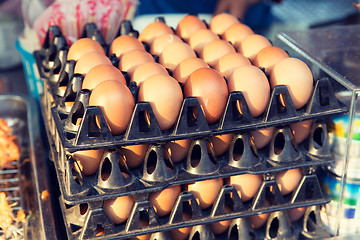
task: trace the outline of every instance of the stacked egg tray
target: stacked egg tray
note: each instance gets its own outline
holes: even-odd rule
[[[286,86],[276,86],[272,92],[269,105],[262,116],[253,119],[242,92],[233,92],[229,96],[224,114],[218,123],[208,125],[196,98],[185,98],[177,122],[171,130],[161,131],[149,103],[145,102],[137,102],[129,126],[124,134],[113,137],[99,107],[87,105],[91,91],[81,89],[83,76],[73,73],[76,61],[67,61],[68,44],[58,27],[52,26],[49,30],[42,49],[34,53],[41,78],[44,82],[44,92],[41,98],[42,111],[61,192],[61,199],[65,221],[75,239],[88,239],[96,237],[96,230],[99,225],[105,230],[101,237],[122,238],[201,224],[300,207],[323,204],[329,202],[329,198],[320,187],[315,171],[318,166],[334,162],[329,148],[326,121],[332,115],[347,112],[347,107],[337,100],[329,79],[321,79],[317,80],[310,100],[304,108],[296,111]],[[149,193],[161,190],[174,185],[183,185],[203,180],[228,177],[246,173],[263,175],[263,182],[254,198],[246,203],[242,203],[234,187],[227,185],[223,186],[215,203],[209,209],[201,210],[193,194],[185,191],[181,192],[170,215],[159,218],[148,200]],[[102,208],[103,200],[126,195],[134,195],[135,203],[128,219],[123,225],[113,225]],[[106,148],[97,173],[90,176],[84,176],[76,167],[76,162],[71,156],[75,151]],[[150,144],[143,165],[135,169],[131,169],[119,158],[118,147],[136,144]],[[173,163],[164,156],[163,144],[171,140],[193,139],[187,158],[181,163]],[[300,183],[292,193],[282,196],[275,180],[277,173],[294,168],[300,168],[304,171]],[[216,134],[235,133],[230,149],[227,153],[219,157],[208,151],[208,138]],[[289,124],[310,119],[314,120],[310,136],[300,146],[294,143]],[[272,127],[277,126],[270,144],[261,150],[256,150],[248,132],[261,128]],[[88,24],[85,28],[83,36],[97,40],[107,51],[108,47],[94,25]],[[121,34],[136,34],[125,21]],[[139,222],[144,216],[148,221],[148,227],[140,228]],[[138,87],[128,82],[128,86],[136,97]],[[189,220],[183,221],[182,214],[186,212],[190,212],[193,217]],[[115,66],[119,62],[115,57],[109,57]],[[284,103],[280,103],[279,95],[285,96]],[[231,213],[225,212],[225,206],[232,208]],[[236,106],[239,102],[242,106],[241,114]],[[72,108],[67,106],[66,102],[73,102]],[[79,207],[85,207],[86,211],[78,211]],[[77,119],[81,119],[81,123],[77,125]],[[74,218],[72,214],[81,214]],[[149,120],[145,120],[145,112]]]

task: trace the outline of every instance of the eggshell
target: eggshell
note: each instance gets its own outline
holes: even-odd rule
[[[225,55],[220,58],[214,67],[219,73],[227,79],[229,79],[234,69],[241,66],[247,65],[251,65],[251,63],[248,58],[244,57],[241,53],[234,52],[236,53],[229,53]]]
[[[74,158],[77,162],[79,165],[80,169],[84,175],[91,175],[96,173],[99,167],[101,159],[105,150],[106,149],[99,149],[97,150],[86,150],[78,151],[72,154]]]
[[[265,72],[270,75],[275,64],[279,62],[281,60],[289,57],[289,56],[285,51],[278,47],[274,46],[270,46],[265,48],[258,52],[253,61],[253,65],[258,67],[262,67],[265,68]]]
[[[75,65],[74,72],[74,73],[83,74],[85,75],[86,74],[94,67],[98,65],[104,65],[102,64],[112,65],[110,59],[103,54],[101,54],[97,52],[90,52],[83,54],[78,60]]]
[[[75,61],[79,60],[81,56],[87,53],[95,51],[105,56],[105,52],[102,46],[96,41],[89,38],[81,38],[74,42],[70,47],[67,54],[67,60],[75,60]]]
[[[277,85],[286,85],[288,89],[290,95],[296,109],[303,108],[310,98],[313,90],[313,78],[312,73],[308,66],[302,61],[296,58],[290,58],[286,58],[278,62],[274,67],[272,72],[270,76],[270,84],[272,89]]]
[[[140,33],[138,39],[140,40],[138,41],[149,43],[147,44],[151,45],[155,38],[162,35],[163,34],[170,33],[174,33],[172,29],[165,23],[160,21],[154,21],[146,26]]]
[[[210,29],[215,33],[221,35],[226,31],[226,29],[235,24],[239,23],[239,20],[234,16],[230,14],[226,13],[221,13],[219,14],[218,14],[211,19],[210,25]]]
[[[263,179],[262,175],[243,174],[239,175],[231,176],[229,180],[229,184],[235,187],[239,196],[243,203],[244,202],[248,201],[253,198],[259,189],[259,188],[262,183]]]
[[[173,71],[180,62],[188,58],[192,57],[196,57],[196,53],[192,50],[190,46],[183,42],[173,42],[165,46],[162,52],[159,57],[159,63],[163,65],[165,67]]]
[[[113,135],[118,135],[124,133],[130,121],[134,108],[135,104],[133,96],[127,86],[117,81],[108,80],[96,86],[93,90],[90,96],[89,101],[89,106],[99,106],[110,129]]]
[[[203,49],[202,54],[201,56],[203,60],[211,66],[214,67],[220,58],[225,55],[231,53],[236,53],[235,49],[229,42],[219,39],[220,40],[215,40],[206,44]]]
[[[225,221],[214,222],[210,224],[210,227],[212,231],[215,235],[219,235],[225,232],[229,227],[232,221],[233,220],[223,220]],[[230,213],[231,211],[231,209],[229,207],[225,206],[225,213]]]
[[[220,156],[227,152],[230,147],[231,144],[234,136],[234,133],[228,133],[230,134],[225,134],[212,136],[209,140],[209,141],[211,144],[213,149],[216,156]]]
[[[179,194],[180,194],[181,190],[181,186],[179,185],[174,185],[163,190],[150,193],[149,198],[150,203],[151,203],[154,208],[156,213],[161,217],[162,217],[170,213],[173,208]]]
[[[128,166],[128,167],[133,168],[135,168],[141,165],[143,162],[149,146],[148,144],[140,144],[136,145],[122,146],[119,150],[120,154],[122,155]]]
[[[154,55],[160,55],[164,48],[164,47],[173,42],[182,42],[182,40],[177,35],[170,33],[166,33],[155,38],[150,48],[150,53]]]
[[[287,212],[289,218],[291,222],[295,222],[299,220],[305,213],[306,209],[306,207],[299,207],[301,208],[296,208],[288,209]]]
[[[119,65],[118,68],[122,71],[126,72],[131,76],[135,69],[139,66],[145,63],[150,62],[155,62],[153,57],[152,56],[152,55],[145,51],[141,50],[132,50],[132,51],[125,53],[120,59]]]
[[[191,73],[186,82],[184,86],[184,97],[196,97],[201,107],[207,121],[210,124],[217,122],[222,116],[224,112],[227,101],[228,95],[228,89],[225,81],[221,75],[217,71],[210,68],[200,68]]]
[[[103,208],[107,215],[114,224],[120,224],[126,221],[128,218],[131,212],[132,208],[134,204],[134,197],[132,196],[123,196],[121,197],[109,199],[104,200],[103,207]]]
[[[246,102],[253,117],[258,117],[264,112],[268,105],[270,100],[270,87],[266,76],[263,71],[256,67],[251,65],[245,65],[234,69],[228,80],[229,92],[240,91],[242,92],[245,98]]]
[[[282,195],[286,195],[290,193],[294,190],[295,190],[298,185],[299,185],[300,181],[302,178],[302,170],[298,168],[294,169],[283,171],[277,174],[276,178],[276,182]]]
[[[270,127],[266,128],[263,128],[255,130],[250,132],[254,140],[255,146],[258,149],[260,149],[268,145],[270,142],[273,136],[273,133],[275,129],[275,127]]]
[[[187,156],[190,146],[192,140],[190,139],[180,139],[182,140],[177,140],[171,141],[166,143],[164,147],[165,147],[165,151],[167,155],[171,158],[172,162],[176,163],[181,161]]]
[[[271,42],[268,39],[261,35],[257,34],[253,34],[246,37],[246,38],[241,41],[237,48],[237,51],[241,53],[252,61],[258,53],[259,52],[263,49],[267,47],[272,46]]]
[[[169,75],[167,71],[161,64],[154,62],[147,62],[137,67],[136,68],[133,73],[131,77],[131,81],[136,82],[138,86],[139,86],[141,82],[152,76],[160,74],[167,75]]]
[[[115,67],[111,65],[108,65],[104,64],[102,65],[98,65],[92,68],[85,76],[83,80],[82,87],[82,89],[88,89],[92,91],[97,85],[107,80],[113,80],[118,81],[126,85],[126,81],[124,77],[120,71]]]
[[[290,125],[291,130],[292,130],[294,137],[296,143],[299,144],[305,140],[309,135],[310,134],[313,121],[314,120],[305,120],[307,121],[303,121],[295,123]]]
[[[196,32],[191,35],[188,41],[188,43],[192,49],[200,55],[201,55],[203,49],[206,44],[215,40],[219,40],[220,39],[219,36],[210,30],[208,29],[202,29]]]
[[[118,37],[113,40],[110,46],[109,52],[109,56],[112,54],[114,54],[119,58],[125,53],[136,49],[145,51],[145,48],[141,42],[136,38],[132,36],[127,35],[123,35]]]
[[[221,178],[217,178],[219,179],[214,179],[195,182],[195,183],[187,185],[187,191],[192,193],[194,196],[201,209],[205,209],[209,207],[213,204],[217,197],[223,185],[223,179]]]
[[[248,36],[254,34],[253,30],[251,28],[244,24],[240,23],[235,23],[237,24],[234,24],[225,30],[224,34],[222,36],[223,39],[230,42],[234,45],[235,48],[238,48],[240,44],[240,42],[246,38]]]
[[[202,59],[195,57],[189,57],[191,58],[187,58],[179,63],[174,70],[172,74],[173,77],[179,82],[184,84],[191,73],[200,68],[209,68],[209,65],[202,60]]]
[[[139,89],[138,100],[143,101],[149,102],[151,106],[161,130],[166,130],[172,127],[175,123],[178,117],[182,104],[183,100],[183,96],[181,88],[177,81],[173,78],[169,76],[163,75],[155,75],[148,78],[142,82]]]
[[[191,35],[198,31],[199,30],[203,29],[207,29],[207,27],[205,23],[195,15],[188,15],[184,17],[179,21],[175,31],[176,34],[186,41],[188,41]]]
[[[192,227],[184,227],[186,228],[181,228],[175,229],[170,231],[170,233],[172,237],[172,239],[181,240],[186,240],[189,235],[191,231]],[[191,219],[191,215],[186,213],[183,213],[183,219],[184,221],[189,220]]]
[[[253,229],[257,229],[263,226],[266,222],[270,214],[271,213],[265,213],[261,214],[255,215],[249,217],[250,224]]]

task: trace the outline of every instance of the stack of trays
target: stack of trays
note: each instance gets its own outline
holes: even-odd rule
[[[137,102],[129,126],[124,134],[113,136],[99,107],[89,106],[90,91],[81,89],[83,76],[73,73],[76,62],[67,60],[68,45],[59,28],[53,25],[49,30],[42,49],[34,53],[41,78],[44,82],[44,93],[41,98],[42,110],[61,193],[60,200],[69,238],[74,239],[113,238],[124,238],[198,225],[205,227],[209,223],[232,219],[237,228],[248,225],[236,223],[240,218],[265,213],[278,212],[274,219],[281,219],[283,210],[329,203],[329,198],[320,187],[315,171],[317,167],[329,164],[333,161],[328,140],[327,118],[348,111],[336,97],[328,79],[317,80],[310,100],[304,108],[295,110],[286,85],[276,86],[271,93],[270,102],[264,114],[257,118],[252,117],[242,92],[234,92],[229,95],[225,111],[220,121],[208,125],[196,97],[185,98],[178,118],[174,127],[165,131],[161,131],[149,102]],[[149,194],[176,185],[184,186],[199,181],[221,178],[225,180],[233,176],[243,174],[261,175],[263,180],[255,196],[248,201],[242,202],[234,186],[223,185],[214,203],[204,210],[200,207],[193,194],[182,189],[170,213],[162,217],[158,216],[149,200]],[[114,225],[103,209],[104,200],[132,195],[135,201],[127,221]],[[106,148],[97,173],[90,175],[83,175],[71,154],[80,151]],[[136,168],[130,168],[120,156],[118,149],[125,145],[150,144],[143,164]],[[182,139],[193,139],[186,159],[179,163],[173,163],[164,153],[164,143]],[[299,185],[290,193],[282,196],[275,178],[281,172],[301,168],[302,175]],[[213,135],[234,133],[230,148],[225,154],[216,157],[208,147],[208,139]],[[272,140],[268,146],[260,150],[255,149],[249,133],[254,130],[276,126]],[[289,124],[312,119],[313,121],[311,132],[307,140],[298,145],[294,141]],[[98,40],[108,50],[95,26],[89,24],[85,29],[83,36]],[[127,84],[133,93],[137,93],[137,85]],[[286,96],[284,105],[279,102],[279,94]],[[189,213],[191,218],[187,220],[183,219],[183,213]],[[241,102],[241,114],[235,105]],[[67,102],[74,102],[72,107],[68,107]],[[146,111],[148,120],[143,117]],[[113,64],[118,61],[114,57]]]

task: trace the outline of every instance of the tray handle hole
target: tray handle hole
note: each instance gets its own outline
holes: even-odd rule
[[[187,122],[189,127],[193,127],[196,126],[197,118],[197,114],[198,108],[195,106],[191,106],[187,107]]]
[[[152,150],[151,150],[148,157],[147,166],[147,172],[148,174],[152,174],[155,170],[157,165],[157,159],[158,157],[156,151]]]
[[[183,211],[182,218],[183,221],[190,220],[193,218],[192,213],[191,202],[190,200],[188,201],[183,201],[182,203],[183,207]]]
[[[234,115],[234,118],[239,119],[243,116],[243,101],[240,99],[239,99],[233,102],[233,109],[237,110],[235,111],[236,115]]]
[[[324,138],[325,138],[323,129],[321,128],[316,128],[313,135],[313,140],[314,146],[316,149],[320,149],[323,145],[324,143]]]
[[[196,168],[199,164],[201,159],[201,155],[202,151],[200,145],[194,145],[194,146],[191,153],[191,167]]]
[[[277,100],[277,112],[280,113],[285,113],[286,111],[286,95],[285,93],[281,93],[276,96]]]
[[[88,211],[89,207],[87,203],[82,203],[82,205],[81,203],[79,207],[80,209],[80,213],[81,215],[85,215]]]
[[[150,130],[150,112],[147,110],[143,111],[141,111],[139,115],[139,127],[141,132],[149,132]]]
[[[306,223],[306,227],[309,232],[314,232],[316,230],[317,220],[316,222],[316,217],[314,211],[311,211],[308,217],[308,219]]]
[[[284,149],[285,145],[285,137],[283,133],[281,132],[280,132],[276,135],[274,143],[274,152],[276,155],[280,155]]]
[[[200,235],[199,231],[195,231],[197,232],[192,236],[191,240],[200,240]]]
[[[149,220],[149,216],[148,209],[143,209],[145,210],[140,211],[140,228],[144,228],[149,226],[150,222]]]
[[[279,230],[279,221],[277,217],[273,219],[270,225],[269,231],[269,235],[271,239],[276,238]]]
[[[107,157],[106,157],[103,163],[101,170],[101,177],[102,181],[104,181],[108,180],[112,171],[112,167],[111,163]]]
[[[95,231],[96,236],[101,236],[105,234],[104,229],[104,228],[101,224],[97,224]]]

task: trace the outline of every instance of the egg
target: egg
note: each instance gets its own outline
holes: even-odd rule
[[[253,30],[251,28],[244,24],[240,23],[236,23],[226,29],[222,36],[223,39],[230,42],[234,45],[235,48],[238,48],[240,44],[240,42],[246,38],[248,36],[254,34]]]
[[[92,52],[97,52],[105,56],[105,52],[102,46],[96,41],[89,38],[81,38],[74,42],[70,47],[67,54],[67,60],[75,60],[75,61],[79,60],[81,56],[87,53]]]
[[[170,230],[170,233],[172,237],[172,239],[177,240],[183,240],[187,239],[191,231],[192,227],[183,227],[185,228],[180,228],[172,230]],[[191,215],[186,213],[183,213],[183,219],[184,221],[189,220],[191,220]]]
[[[293,133],[295,141],[298,144],[302,143],[309,135],[311,131],[313,120],[308,120],[299,122],[291,124],[290,123],[290,127]]]
[[[255,146],[257,149],[261,149],[269,144],[273,136],[273,135],[275,128],[276,127],[266,127],[268,128],[263,128],[252,131],[250,133],[253,138]]]
[[[177,120],[182,104],[183,100],[183,96],[182,91],[180,86],[176,80],[170,76],[162,75],[155,75],[150,77],[143,81],[139,88],[138,101],[144,101],[149,102],[151,106],[161,130],[165,130],[170,129],[174,125]]]
[[[219,35],[222,35],[226,30],[228,28],[234,24],[240,23],[238,19],[234,16],[230,14],[226,13],[220,13],[213,17],[210,22],[210,29],[215,33]]]
[[[214,68],[215,69],[227,79],[229,79],[234,69],[241,66],[247,65],[251,65],[251,63],[248,58],[244,57],[242,54],[235,52],[233,53],[229,53],[221,57],[215,65]]]
[[[312,73],[308,66],[304,62],[299,59],[290,57],[291,58],[286,58],[278,62],[274,67],[272,72],[270,76],[270,84],[272,89],[277,85],[285,85],[288,89],[290,95],[296,109],[303,108],[310,98],[313,90],[313,78]]]
[[[192,50],[190,46],[183,42],[173,42],[167,45],[166,45],[159,57],[159,63],[163,65],[165,67],[173,71],[180,62],[188,58],[192,57],[196,57],[196,53]]]
[[[180,194],[181,190],[181,186],[179,185],[173,185],[175,186],[168,187],[163,190],[150,193],[149,198],[150,203],[151,203],[154,208],[156,213],[161,217],[162,217],[170,213],[173,208],[179,194]]]
[[[220,58],[225,55],[231,53],[236,53],[235,49],[229,42],[219,39],[220,40],[215,40],[206,44],[203,49],[202,54],[201,56],[203,60],[211,66],[214,67]]]
[[[110,59],[103,54],[101,54],[97,52],[88,52],[81,56],[75,64],[74,73],[81,74],[85,75],[86,74],[94,67],[98,65],[102,65],[104,64],[108,65],[112,65]]]
[[[195,57],[189,57],[191,58],[187,58],[179,63],[174,70],[172,74],[173,77],[179,82],[183,84],[184,84],[191,73],[200,68],[209,68],[209,65],[202,60],[202,59]]]
[[[207,27],[205,23],[195,15],[187,15],[184,17],[179,21],[177,26],[175,30],[175,33],[179,36],[186,41],[188,41],[191,35],[198,31],[199,30],[203,29],[207,29]]]
[[[120,224],[126,221],[128,218],[130,214],[135,201],[134,202],[134,197],[130,195],[131,196],[124,196],[116,198],[108,199],[104,200],[103,204],[103,208],[105,212],[110,219],[114,224]]]
[[[242,175],[235,175],[230,177],[229,180],[229,184],[235,187],[236,190],[242,202],[246,202],[253,198],[258,191],[263,181],[263,179],[262,175],[244,174],[240,174]]]
[[[90,96],[89,101],[89,106],[99,106],[109,127],[112,134],[117,135],[124,133],[128,126],[130,122],[133,111],[135,106],[135,102],[132,94],[125,84],[116,81],[108,80],[96,86],[93,90]]]
[[[127,35],[123,35],[114,39],[111,44],[109,50],[109,56],[112,54],[114,54],[119,58],[124,54],[127,52],[134,50],[141,50],[145,51],[145,48],[141,42],[136,38],[132,36]]]
[[[289,55],[282,49],[278,47],[274,46],[270,46],[263,49],[258,52],[253,61],[253,65],[259,67],[263,67],[268,75],[270,75],[275,64],[279,62],[281,60],[289,57]]]
[[[238,52],[242,53],[245,57],[249,58],[252,61],[258,53],[259,52],[263,49],[267,47],[272,46],[271,42],[268,39],[261,35],[257,34],[253,34],[248,36],[240,42],[237,48],[236,48]]]
[[[185,83],[184,88],[184,97],[196,97],[198,101],[208,123],[211,124],[217,122],[222,116],[224,112],[227,101],[228,95],[228,89],[225,81],[221,75],[216,70],[209,68],[200,68],[191,73]]]
[[[102,157],[104,153],[105,149],[99,149],[97,150],[87,150],[77,151],[72,154],[73,158],[76,160],[78,165],[79,165],[80,169],[84,175],[91,175],[96,173],[99,167],[101,160]]]
[[[83,80],[82,87],[82,89],[88,89],[92,91],[97,85],[107,80],[113,80],[118,81],[126,85],[126,81],[124,77],[120,71],[115,67],[111,65],[103,64],[102,65],[98,65],[92,68],[85,76]]]
[[[174,33],[172,29],[165,23],[161,21],[154,21],[146,26],[140,33],[138,39],[140,40],[138,41],[144,42],[150,45],[152,44],[155,38],[164,34],[169,33]]]
[[[182,40],[177,35],[170,33],[166,33],[155,38],[150,48],[150,52],[151,54],[159,56],[162,52],[165,47],[166,46],[171,43],[174,42],[182,42]]]
[[[219,235],[225,232],[229,227],[232,221],[233,220],[223,220],[225,221],[214,222],[210,224],[211,231],[216,235]],[[231,209],[229,207],[225,206],[225,213],[231,213]]]
[[[216,156],[220,156],[224,154],[228,151],[232,142],[234,135],[234,133],[231,133],[227,134],[215,135],[210,138],[209,141]]]
[[[271,213],[262,213],[264,214],[253,215],[249,217],[250,224],[253,229],[257,229],[263,226],[266,222],[270,214]]]
[[[295,222],[299,220],[305,213],[306,209],[306,207],[299,207],[301,208],[296,208],[288,209],[287,212],[289,218],[291,222]]]
[[[155,61],[152,55],[145,51],[141,50],[133,50],[123,54],[123,55],[120,59],[120,60],[118,68],[122,71],[126,72],[131,76],[135,69],[139,66],[145,63],[150,62],[155,62]]]
[[[155,75],[161,74],[165,75],[169,75],[167,71],[161,64],[154,62],[147,62],[137,67],[134,71],[131,77],[131,81],[134,82],[136,82],[137,86],[139,86],[141,82],[142,82],[148,78]]]
[[[190,184],[187,185],[187,191],[192,193],[194,196],[201,209],[205,209],[211,206],[215,201],[223,185],[223,179],[221,178],[216,178],[218,179],[213,179],[201,181],[198,181],[194,183]]]
[[[182,161],[187,155],[192,141],[191,139],[182,139],[180,140],[176,140],[167,142],[164,147],[165,152],[168,157],[171,158],[172,162],[175,163]]]
[[[151,234],[143,234],[145,235],[141,235],[135,236],[130,238],[129,240],[149,240],[151,238]],[[140,229],[145,228],[143,227],[148,227],[149,225],[148,221],[146,220],[140,219],[139,223],[140,227]]]
[[[119,148],[119,152],[123,157],[126,162],[128,167],[133,168],[135,168],[141,165],[143,162],[145,158],[145,156],[149,147],[149,144],[137,144],[139,145],[135,145],[121,146],[123,147]]]
[[[245,65],[234,69],[228,80],[228,84],[229,92],[240,91],[243,93],[244,97],[249,108],[250,112],[253,117],[258,117],[264,112],[268,105],[270,100],[270,87],[266,76],[263,71],[256,67],[251,65]]]
[[[280,191],[282,195],[286,195],[290,193],[294,190],[295,190],[298,185],[299,185],[300,181],[302,178],[302,170],[298,168],[294,168],[296,169],[292,169],[284,171],[278,173],[276,177],[276,182]]]
[[[220,39],[219,36],[210,30],[208,29],[202,29],[196,32],[191,35],[188,41],[188,43],[193,50],[199,55],[201,55],[203,49],[206,44],[215,40],[219,40]]]

